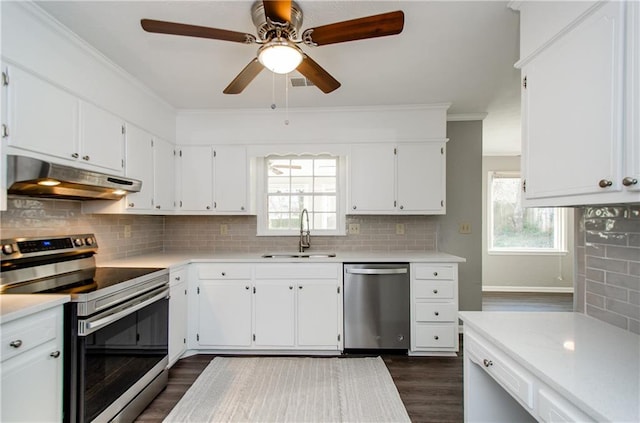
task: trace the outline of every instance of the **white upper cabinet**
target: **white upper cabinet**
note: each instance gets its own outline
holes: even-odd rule
[[[249,209],[248,204],[248,184],[249,186],[246,148],[243,146],[214,146],[214,201],[215,211],[220,212],[246,213]]]
[[[522,70],[522,167],[524,182],[525,206],[559,206],[640,201],[637,185],[632,183],[639,168],[637,129],[638,113],[636,107],[638,75],[637,67],[638,37],[637,4],[621,2],[604,2],[592,7],[518,63]],[[521,10],[523,21],[532,23],[532,15],[541,21],[552,12],[553,3],[541,5],[545,12],[540,14],[535,3],[528,3]],[[543,24],[531,25],[522,28],[542,28]],[[523,35],[523,39],[536,39],[531,35]]]
[[[369,144],[352,144],[349,162],[349,201],[347,210],[349,214],[445,214],[445,142],[425,142],[392,144],[387,143]]]
[[[151,209],[153,204],[154,186],[153,155],[153,139],[152,135],[133,125],[128,125],[126,129],[126,176],[142,181],[142,188],[140,192],[128,194],[126,198],[126,207],[130,209],[147,210]]]
[[[153,170],[154,176],[154,208],[158,211],[166,211],[173,210],[175,199],[175,162],[174,145],[164,139],[155,137],[153,144],[153,160],[154,166]]]
[[[80,109],[80,159],[92,165],[111,171],[122,172],[124,165],[123,157],[124,145],[124,120],[104,110],[86,102],[81,102]]]
[[[9,146],[29,155],[67,164],[71,162],[80,167],[98,171],[123,174],[124,139],[123,129],[124,121],[116,116],[87,102],[81,100],[64,90],[18,67],[9,67],[5,69],[8,81],[7,90],[7,113],[6,132]]]
[[[178,185],[179,189],[177,210],[182,211],[192,211],[209,212],[213,211],[213,150],[211,146],[183,146],[178,149]]]

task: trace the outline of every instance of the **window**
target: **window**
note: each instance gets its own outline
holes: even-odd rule
[[[339,234],[342,223],[340,208],[340,197],[339,193],[340,181],[339,157],[327,155],[320,155],[314,156],[306,155],[304,156],[268,156],[264,158],[265,210],[260,213],[262,221],[259,227],[259,234],[284,235],[298,235],[300,228],[300,216],[303,209],[307,209],[309,216],[309,225],[313,235],[323,234],[328,235]]]
[[[523,208],[521,204],[521,180],[518,173],[498,172],[489,172],[488,209],[489,222],[488,229],[489,252],[498,253],[557,253],[566,251],[565,238],[565,223],[566,219],[564,210],[559,208]]]

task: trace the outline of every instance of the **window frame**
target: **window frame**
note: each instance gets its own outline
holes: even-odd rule
[[[266,162],[270,158],[277,157],[283,159],[302,159],[335,158],[337,167],[336,178],[336,229],[332,230],[325,230],[311,229],[311,236],[346,236],[346,213],[345,209],[346,199],[346,156],[327,152],[317,154],[313,153],[291,154],[281,154],[273,153],[257,158],[256,164],[257,196],[258,199],[256,207],[257,217],[257,236],[285,236],[289,237],[294,236],[298,237],[301,232],[297,229],[291,229],[285,230],[268,228],[268,179]]]
[[[493,247],[494,220],[493,205],[493,196],[492,185],[495,178],[518,178],[522,184],[522,178],[520,172],[514,171],[498,171],[494,170],[488,172],[487,183],[487,253],[490,255],[564,255],[568,254],[567,243],[567,229],[568,217],[565,209],[558,207],[548,207],[554,210],[554,248],[513,247]]]

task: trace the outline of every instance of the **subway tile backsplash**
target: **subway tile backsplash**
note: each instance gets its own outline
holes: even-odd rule
[[[579,210],[580,215],[576,220],[576,254],[577,260],[576,273],[576,311],[580,311],[604,321],[635,333],[640,333],[640,205],[625,206],[585,207]]]

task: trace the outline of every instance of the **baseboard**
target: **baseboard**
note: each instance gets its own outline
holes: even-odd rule
[[[506,292],[541,293],[573,293],[575,288],[571,287],[546,287],[524,286],[483,286],[482,289],[483,292]]]

